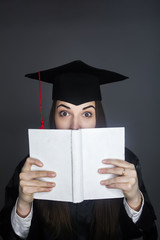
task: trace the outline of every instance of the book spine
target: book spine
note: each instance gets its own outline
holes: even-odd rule
[[[83,193],[83,172],[82,157],[81,140],[81,131],[79,130],[72,130],[72,134],[71,137],[72,141],[71,145],[72,155],[72,172],[73,180],[72,188],[73,202],[76,203],[81,202],[84,200]]]

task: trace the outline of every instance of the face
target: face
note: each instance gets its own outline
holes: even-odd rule
[[[58,100],[56,103],[55,114],[55,124],[57,129],[71,129],[76,130],[82,128],[95,128],[96,126],[96,116],[95,105],[95,101],[88,102],[80,105],[76,105],[63,101]]]

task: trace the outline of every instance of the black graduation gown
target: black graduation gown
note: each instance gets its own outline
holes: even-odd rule
[[[144,205],[142,213],[140,218],[136,224],[134,224],[127,214],[124,208],[123,203],[121,205],[119,221],[119,226],[117,229],[117,240],[126,239],[134,239],[143,236],[143,239],[148,240],[157,240],[157,231],[155,223],[156,217],[152,206],[149,200],[145,187],[143,183],[139,161],[137,158],[130,150],[126,149],[125,156],[126,161],[133,163],[135,166],[137,171],[140,189],[143,194],[144,198]],[[24,165],[25,159],[17,166],[13,176],[9,182],[6,188],[5,197],[5,204],[4,208],[0,211],[0,233],[4,240],[16,240],[20,239],[14,232],[11,225],[11,212],[18,196],[19,174],[23,165]],[[71,218],[73,225],[74,232],[73,236],[64,235],[62,231],[58,240],[85,240],[89,239],[89,232],[91,216],[92,208],[93,210],[94,200],[84,201],[81,203],[76,204],[72,203],[69,203]],[[53,234],[45,228],[41,220],[40,221],[41,217],[37,207],[37,201],[39,200],[34,200],[33,205],[33,216],[31,225],[29,233],[27,240],[31,240],[35,239],[42,240],[53,240],[55,239]]]

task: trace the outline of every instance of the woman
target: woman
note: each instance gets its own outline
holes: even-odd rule
[[[104,162],[104,168],[98,170],[99,174],[116,174],[114,178],[100,182],[104,187],[121,189],[124,194],[124,199],[100,200],[96,200],[84,201],[79,204],[50,201],[43,201],[33,200],[33,194],[36,192],[44,192],[53,191],[56,186],[56,173],[51,171],[31,171],[31,166],[35,165],[41,168],[43,164],[43,160],[28,158],[22,161],[17,168],[13,177],[6,189],[6,204],[1,213],[0,223],[3,228],[1,232],[4,239],[74,239],[132,239],[142,236],[146,239],[157,239],[157,231],[155,225],[155,215],[147,195],[142,179],[139,162],[135,155],[130,151],[126,149],[125,158],[126,162],[119,159],[105,159]],[[37,80],[41,74],[41,81],[53,82],[53,103],[50,115],[50,124],[51,128],[76,130],[82,128],[89,128],[102,127],[106,126],[103,110],[101,103],[100,84],[118,81],[127,78],[119,74],[91,67],[80,61],[77,61],[52,69],[47,70],[40,73],[30,74],[26,76]],[[53,183],[36,180],[41,177],[46,177],[53,178]],[[107,163],[113,165],[113,168],[106,168]]]

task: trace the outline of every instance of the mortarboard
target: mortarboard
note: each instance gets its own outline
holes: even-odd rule
[[[40,100],[41,122],[41,128],[44,129],[44,124],[42,114],[42,108],[41,91],[40,80],[44,82],[50,83],[53,85],[52,98],[54,100],[58,100],[65,101],[71,103],[75,105],[79,105],[85,103],[85,102],[101,100],[100,85],[115,82],[124,80],[128,78],[128,77],[122,75],[114,72],[103,69],[93,67],[79,60],[78,60],[53,68],[24,75],[29,78],[39,80],[40,94]]]
[[[92,101],[101,100],[100,85],[115,82],[124,80],[128,78],[128,77],[122,75],[114,72],[103,69],[93,67],[79,60],[78,60],[50,69],[49,69],[38,72],[27,74],[25,76],[32,79],[39,79],[39,73],[41,81],[53,84],[53,88],[52,97],[53,100],[60,100],[68,102],[77,105],[87,102]]]

